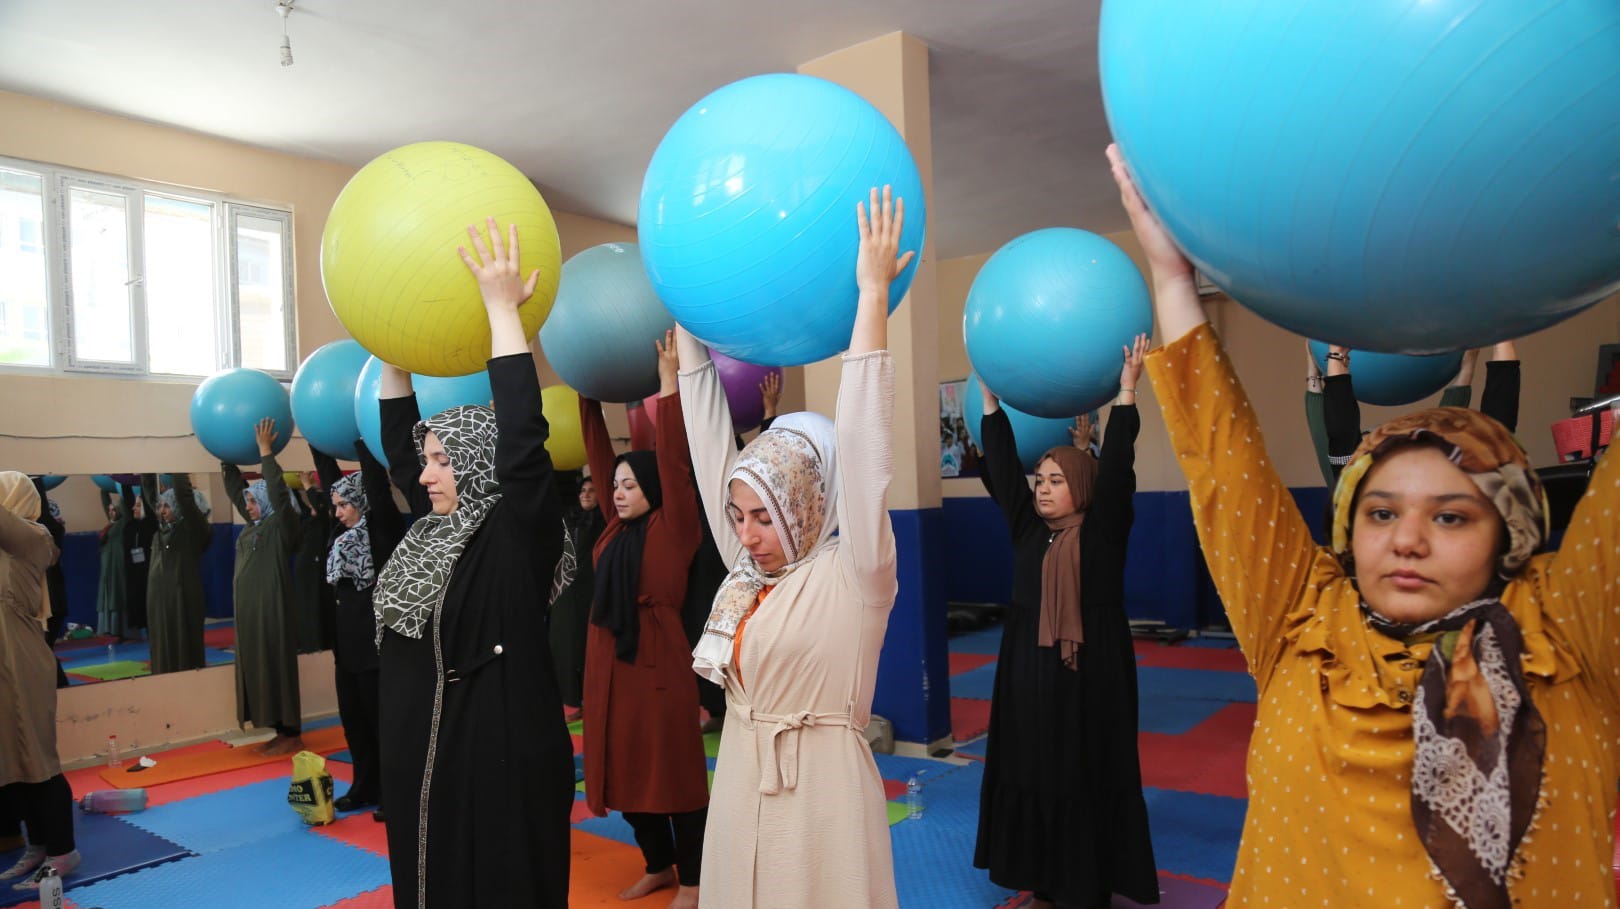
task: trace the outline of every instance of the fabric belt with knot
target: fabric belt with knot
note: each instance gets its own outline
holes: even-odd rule
[[[843,726],[857,733],[850,713],[818,713],[802,711],[782,716],[759,713],[745,707],[740,717],[745,727],[754,731],[758,758],[761,770],[760,793],[766,795],[777,795],[784,789],[795,790],[798,780],[798,756],[800,731],[807,727],[824,726]]]

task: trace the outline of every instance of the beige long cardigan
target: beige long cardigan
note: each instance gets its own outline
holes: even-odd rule
[[[21,518],[0,507],[0,730],[7,730],[0,738],[0,785],[43,782],[61,772],[56,746],[56,664],[51,649],[44,639],[39,620],[43,609],[44,571],[57,559],[57,550],[48,531],[38,523]]]
[[[704,851],[700,904],[704,909],[897,907],[889,831],[882,782],[863,732],[869,721],[880,650],[897,590],[895,540],[885,504],[892,473],[893,363],[887,350],[844,358],[836,418],[839,540],[776,584],[746,625],[739,656],[745,688],[729,676],[725,685],[728,709],[711,795]],[[742,552],[725,510],[727,477],[737,454],[723,388],[711,363],[681,375],[680,386],[695,474],[717,545],[729,566]]]

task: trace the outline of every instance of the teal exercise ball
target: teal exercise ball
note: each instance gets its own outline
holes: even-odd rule
[[[1074,228],[1047,228],[1017,237],[987,259],[972,283],[964,309],[963,331],[966,351],[973,368],[1012,408],[1040,417],[1070,417],[1093,410],[1117,396],[1124,351],[1138,334],[1153,332],[1152,302],[1140,270],[1126,253],[1106,238]]]
[[[353,443],[360,437],[355,415],[354,394],[359,374],[370,356],[359,343],[350,338],[325,344],[309,355],[297,370],[292,385],[290,398],[293,417],[310,446],[333,458],[356,460],[358,456]]]
[[[452,377],[410,376],[420,417],[425,419],[456,406],[467,404],[489,406],[493,396],[486,371],[463,376]],[[384,451],[379,400],[383,362],[372,356],[365,362],[356,381],[353,400],[354,414],[360,438],[373,455],[385,466],[390,466]]]
[[[1006,413],[1013,430],[1019,459],[1025,473],[1033,473],[1040,457],[1053,447],[1072,445],[1072,437],[1069,431],[1074,424],[1074,417],[1062,419],[1033,416],[1010,406],[1003,399],[999,406]],[[980,378],[970,373],[963,395],[963,418],[974,445],[982,452],[981,423],[984,413]]]
[[[190,423],[200,444],[222,462],[235,465],[257,464],[261,460],[255,435],[256,424],[265,417],[273,419],[277,436],[271,451],[278,453],[285,448],[295,429],[288,393],[281,383],[266,373],[250,368],[234,368],[217,373],[200,384],[193,396],[190,407]]]
[[[1108,123],[1145,200],[1198,269],[1239,303],[1296,334],[1371,352],[1434,353],[1493,344],[1550,326],[1620,289],[1620,187],[1615,156],[1620,140],[1620,6],[1612,0],[1536,3],[1523,0],[1367,0],[1351,3],[1257,0],[1104,0],[1099,27],[1100,76]]]
[[[658,362],[654,343],[676,324],[650,284],[636,243],[608,243],[585,249],[563,264],[557,299],[538,335],[547,360],[560,378],[581,395],[601,402],[624,403],[641,399],[659,390]]]
[[[715,90],[680,116],[654,151],[641,188],[638,223],[639,247],[652,285],[677,322],[712,348],[740,360],[764,366],[794,366],[821,360],[848,348],[859,295],[853,274],[858,250],[857,203],[869,200],[870,189],[887,185],[904,201],[905,221],[898,249],[918,254],[889,286],[891,312],[906,294],[922,256],[927,214],[920,173],[905,141],[883,114],[856,93],[826,80],[799,74],[768,74],[744,79]]]
[[[1349,356],[1350,375],[1356,399],[1363,403],[1382,406],[1402,406],[1412,404],[1442,390],[1457,376],[1463,357],[1462,351],[1429,355],[1406,355],[1359,351],[1352,351]],[[1312,340],[1309,345],[1312,357],[1325,375],[1327,367],[1328,344]]]

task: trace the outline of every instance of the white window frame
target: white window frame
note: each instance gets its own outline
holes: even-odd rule
[[[239,289],[236,279],[236,222],[242,214],[283,224],[282,263],[285,370],[263,370],[281,380],[291,380],[299,363],[296,330],[296,309],[292,214],[289,208],[237,199],[223,194],[150,181],[106,175],[35,161],[0,156],[0,166],[40,176],[43,220],[41,231],[47,274],[47,321],[52,359],[50,365],[0,364],[0,373],[103,375],[108,377],[151,378],[200,382],[207,376],[155,373],[149,367],[144,270],[145,199],[147,194],[211,205],[213,242],[215,326],[214,370],[241,365]],[[79,356],[73,332],[71,241],[71,190],[75,188],[124,197],[130,268],[129,303],[133,356],[130,362],[98,361]]]

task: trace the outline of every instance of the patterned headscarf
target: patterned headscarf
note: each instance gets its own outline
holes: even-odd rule
[[[439,605],[461,553],[501,497],[495,467],[497,428],[494,411],[484,406],[461,405],[415,424],[413,435],[419,462],[425,466],[423,440],[427,432],[433,432],[448,454],[455,478],[458,506],[448,515],[429,514],[415,521],[377,578],[373,604],[382,625],[408,637],[421,639],[433,610]]]
[[[0,471],[0,507],[23,519],[37,523],[41,514],[41,501],[38,491],[33,482],[26,474],[14,471]],[[38,606],[34,616],[43,626],[50,616],[50,598],[45,579],[42,573],[40,584]],[[12,557],[0,551],[0,568]]]
[[[1498,560],[1499,581],[1481,598],[1424,623],[1396,623],[1361,605],[1372,628],[1399,641],[1431,636],[1435,644],[1425,665],[1412,706],[1414,746],[1411,803],[1414,825],[1434,868],[1459,905],[1477,909],[1511,906],[1508,888],[1520,844],[1531,827],[1540,798],[1547,729],[1525,683],[1521,659],[1523,640],[1519,625],[1497,596],[1502,583],[1525,566],[1546,535],[1545,494],[1522,449],[1501,424],[1473,410],[1437,407],[1386,423],[1365,437],[1340,478],[1334,497],[1333,548],[1353,574],[1349,553],[1354,505],[1361,483],[1377,460],[1413,446],[1435,447],[1471,479],[1502,516],[1508,537],[1506,552]]]
[[[376,576],[369,541],[369,531],[366,517],[369,509],[360,474],[349,474],[332,485],[331,494],[353,507],[360,513],[361,518],[354,527],[345,529],[334,541],[326,560],[326,581],[332,585],[345,578],[351,580],[355,587],[362,590],[371,586]]]
[[[1509,535],[1509,548],[1502,556],[1498,573],[1509,578],[1527,563],[1549,533],[1545,493],[1523,450],[1503,425],[1477,411],[1461,408],[1434,408],[1389,421],[1366,435],[1341,474],[1334,495],[1332,549],[1343,558],[1349,552],[1354,507],[1360,484],[1375,462],[1395,449],[1416,444],[1427,444],[1438,448],[1466,474],[1500,513]]]
[[[775,572],[763,572],[745,549],[718,591],[703,634],[694,652],[694,670],[720,685],[730,665],[736,629],[757,603],[761,590],[778,582],[837,542],[837,466],[834,423],[820,414],[801,412],[780,417],[741,451],[727,480],[728,511],[730,480],[741,480],[758,495],[779,535],[787,565]]]

